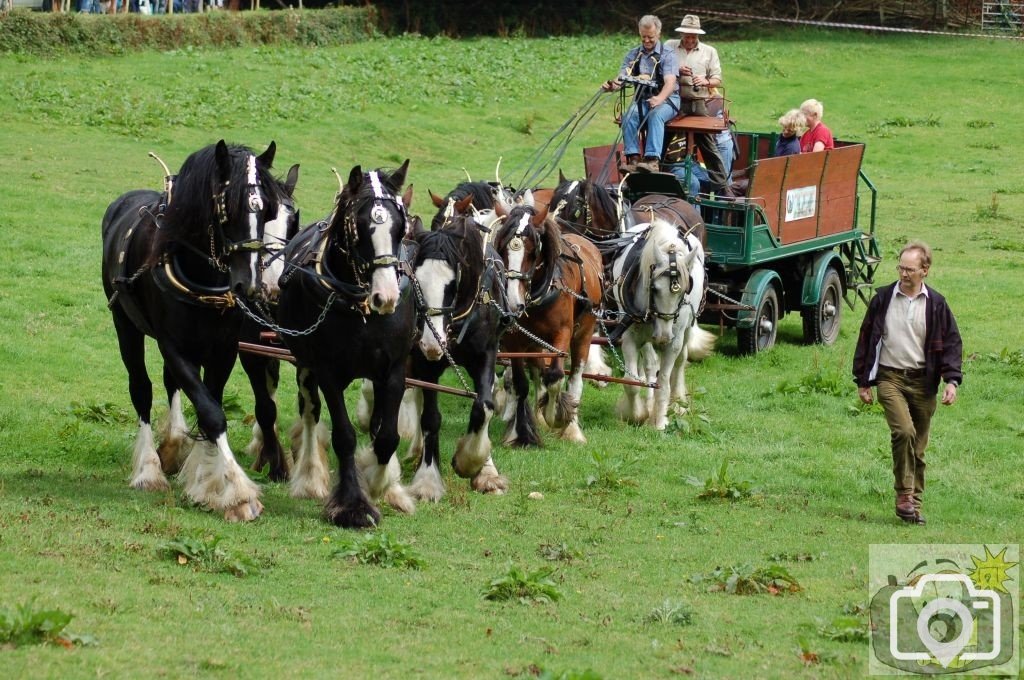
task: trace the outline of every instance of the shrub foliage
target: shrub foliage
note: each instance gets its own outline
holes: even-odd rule
[[[202,14],[150,15],[135,14],[97,15],[70,13],[33,13],[16,11],[0,16],[0,49],[6,52],[53,56],[64,53],[117,54],[147,49],[166,50],[188,47],[229,47],[280,44],[304,46],[325,46],[355,43],[376,35],[377,14],[374,8],[369,5],[362,7],[347,7],[310,11],[211,12]]]

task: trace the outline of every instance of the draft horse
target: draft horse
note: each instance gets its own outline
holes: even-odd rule
[[[552,195],[550,212],[556,219],[563,232],[576,233],[596,242],[616,238],[621,235],[622,227],[619,215],[619,205],[614,195],[607,188],[588,179],[578,180],[568,180],[560,171],[559,182]]]
[[[511,317],[503,301],[506,283],[504,266],[498,254],[489,244],[478,218],[468,215],[470,196],[456,202],[456,212],[436,231],[418,230],[411,235],[418,248],[413,263],[413,281],[419,315],[419,339],[413,348],[411,359],[411,377],[435,384],[452,362],[467,371],[473,382],[475,393],[466,434],[459,438],[451,464],[457,475],[471,480],[472,488],[483,493],[502,494],[508,489],[507,479],[500,475],[492,459],[488,426],[495,409],[493,398],[494,370],[499,341]],[[439,501],[445,491],[439,468],[439,434],[442,420],[436,391],[414,389],[413,405],[422,414],[414,427],[409,455],[422,457],[409,491],[422,500]]]
[[[578,409],[583,387],[582,373],[589,354],[596,318],[594,309],[601,301],[603,286],[601,256],[594,244],[579,235],[563,235],[554,219],[550,218],[546,206],[538,209],[528,205],[517,205],[508,214],[496,237],[496,247],[507,269],[507,297],[510,311],[519,315],[518,323],[503,335],[501,347],[511,353],[542,350],[534,337],[568,355],[570,366],[567,390],[563,390],[565,372],[562,357],[542,360],[517,358],[511,359],[512,397],[506,399],[504,418],[508,426],[504,443],[514,446],[532,446],[540,444],[533,415],[527,404],[529,385],[526,370],[527,362],[536,383],[538,415],[546,425],[567,440],[582,443],[586,441],[579,424]]]
[[[227,521],[251,521],[262,513],[258,487],[247,477],[230,450],[222,404],[223,390],[237,356],[240,318],[235,299],[258,295],[261,289],[260,257],[266,225],[281,218],[282,207],[290,197],[290,190],[269,173],[277,146],[272,142],[260,156],[244,146],[228,145],[223,140],[189,155],[175,177],[168,177],[166,193],[140,189],[123,194],[107,207],[102,223],[103,252],[102,265],[103,285],[116,330],[122,360],[128,372],[130,396],[140,423],[134,447],[131,487],[146,490],[168,489],[165,473],[177,470],[186,434],[179,393],[183,391],[194,405],[203,439],[190,449],[181,470],[186,495],[197,504],[222,512]],[[146,370],[144,336],[154,337],[164,360],[163,380],[170,404],[170,419],[158,454],[151,424],[152,384]]]
[[[252,426],[252,438],[246,448],[246,453],[253,457],[252,471],[260,471],[268,467],[268,476],[272,481],[281,482],[289,479],[290,459],[281,445],[277,430],[277,411],[276,394],[280,379],[280,360],[251,352],[240,352],[239,361],[248,378],[254,394],[256,422]],[[263,273],[263,304],[257,304],[258,315],[248,316],[243,320],[239,340],[257,344],[261,342],[260,333],[268,328],[264,319],[272,319],[279,294],[279,281],[284,271],[283,251],[285,246],[298,232],[300,225],[300,214],[292,200],[300,166],[294,165],[288,174],[284,185],[289,198],[282,201],[279,219],[268,222],[265,227],[264,240],[265,247],[261,255],[261,266]]]
[[[381,498],[400,511],[412,513],[416,504],[400,483],[400,467],[394,453],[398,444],[397,419],[405,384],[406,366],[415,327],[415,307],[408,285],[400,286],[401,242],[409,221],[406,208],[412,192],[399,196],[408,168],[409,160],[390,174],[379,169],[364,173],[357,164],[338,194],[330,217],[301,231],[284,249],[287,272],[282,278],[277,314],[279,324],[292,332],[283,336],[297,363],[301,433],[291,481],[291,495],[326,497],[329,474],[317,431],[320,417],[319,387],[330,413],[333,426],[331,440],[338,462],[338,480],[325,505],[325,517],[335,525],[354,529],[379,524],[380,512],[371,499]],[[372,449],[356,452],[356,434],[344,403],[344,390],[357,378],[367,378],[373,383],[374,403],[370,421]]]
[[[443,197],[437,195],[428,189],[428,194],[437,210],[431,220],[430,231],[439,230],[447,221],[459,214],[470,214],[472,209],[481,210],[489,210],[494,209],[500,204],[507,210],[511,208],[513,201],[501,185],[483,181],[469,181],[460,183]]]
[[[667,425],[669,403],[686,401],[685,368],[688,358],[705,358],[713,349],[716,336],[696,326],[705,287],[704,251],[699,239],[692,233],[681,232],[674,223],[655,217],[651,223],[638,225],[628,232],[612,262],[612,280],[609,291],[614,300],[614,306],[625,316],[620,322],[626,329],[622,337],[621,349],[627,374],[658,381],[658,390],[626,385],[618,406],[619,416],[632,423],[647,423],[662,431]]]

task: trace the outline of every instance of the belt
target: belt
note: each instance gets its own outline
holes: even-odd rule
[[[924,376],[926,371],[924,368],[897,368],[879,365],[879,370],[894,374],[900,375],[906,378],[919,378]]]

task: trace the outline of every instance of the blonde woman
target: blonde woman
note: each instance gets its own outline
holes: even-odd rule
[[[781,128],[781,134],[777,141],[773,155],[777,157],[801,153],[800,136],[807,128],[806,118],[799,109],[791,109],[777,120]]]
[[[815,99],[809,99],[801,105],[800,110],[806,118],[807,130],[801,137],[800,146],[802,153],[814,152],[834,148],[834,141],[831,131],[822,123],[823,111],[823,104]]]

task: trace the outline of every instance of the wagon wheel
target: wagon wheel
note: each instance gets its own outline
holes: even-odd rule
[[[737,328],[737,341],[740,352],[744,354],[753,354],[770,349],[775,343],[777,332],[779,313],[778,296],[774,287],[769,286],[757,307],[753,326],[749,328]]]
[[[820,296],[818,303],[812,306],[805,307],[802,311],[804,341],[809,344],[819,344],[832,345],[838,337],[841,317],[841,304],[843,293],[842,283],[839,275],[834,268],[830,268],[824,278]]]

